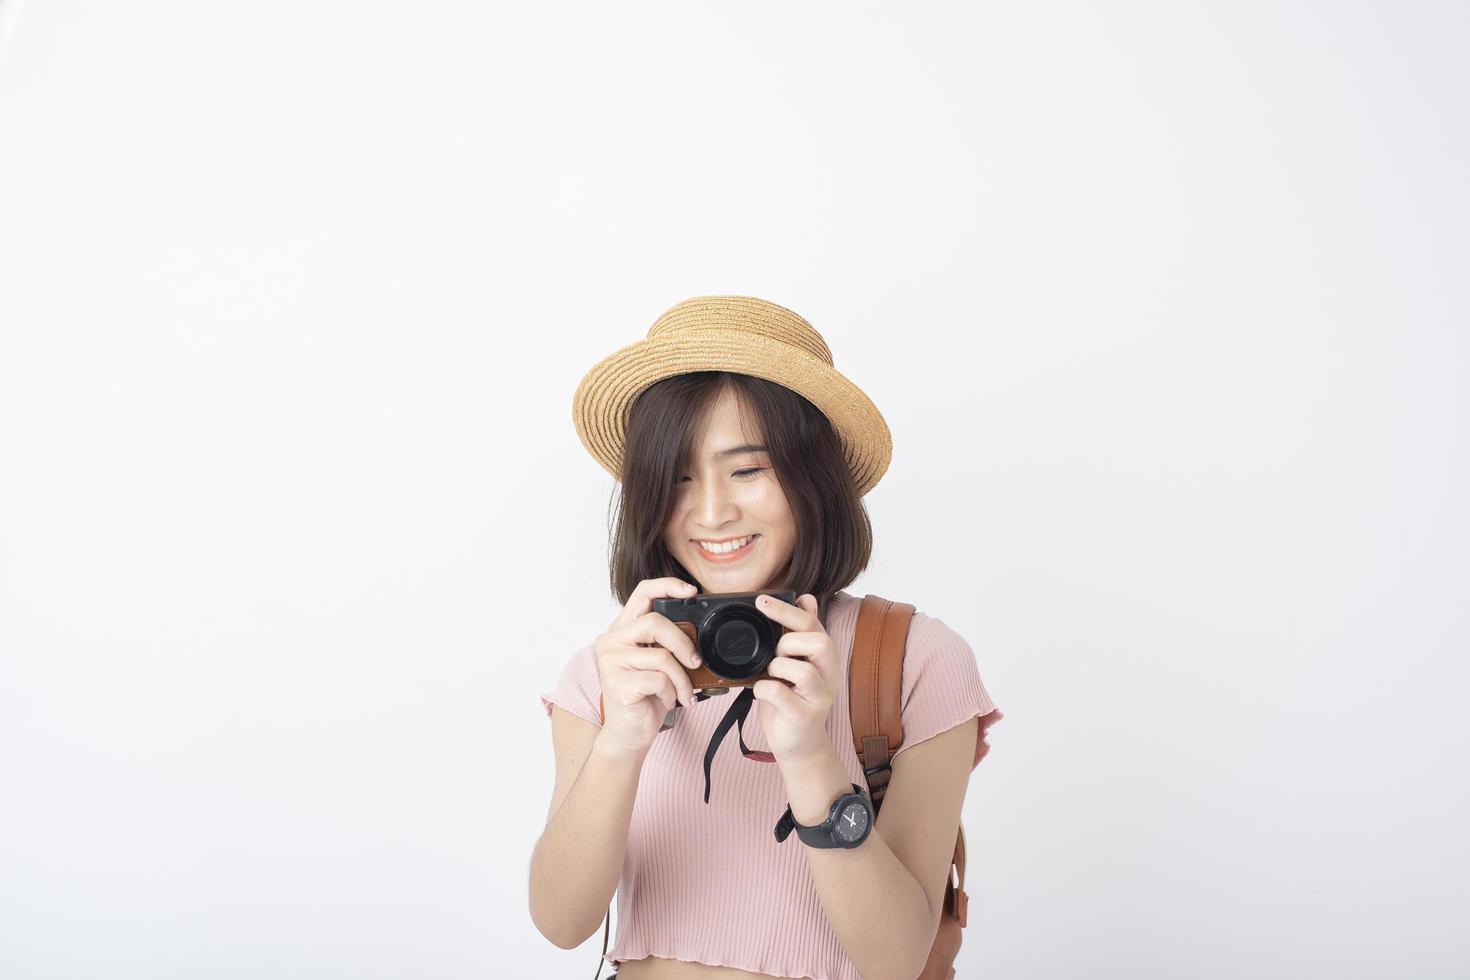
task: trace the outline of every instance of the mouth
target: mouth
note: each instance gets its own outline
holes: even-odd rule
[[[761,534],[757,533],[749,536],[743,545],[730,551],[713,551],[697,540],[692,542],[696,551],[704,562],[711,564],[723,564],[737,562],[751,553],[762,538]],[[728,547],[727,544],[721,547]]]

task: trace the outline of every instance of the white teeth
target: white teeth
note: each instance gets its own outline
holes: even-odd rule
[[[709,544],[702,541],[698,543],[702,548],[713,553],[728,553],[737,550],[745,545],[752,540],[755,535],[751,535],[744,538],[722,544]]]

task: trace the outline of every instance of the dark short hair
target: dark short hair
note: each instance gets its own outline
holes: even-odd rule
[[[867,567],[872,548],[871,524],[831,420],[806,398],[782,385],[758,377],[725,371],[702,371],[676,375],[653,384],[639,395],[630,408],[615,519],[610,522],[610,584],[615,599],[625,605],[640,580],[671,576],[695,583],[695,577],[668,551],[663,536],[678,479],[693,460],[695,437],[706,409],[727,389],[734,391],[744,420],[753,417],[761,431],[748,433],[767,446],[772,467],[794,517],[796,539],[790,561],[772,586],[815,595],[823,622],[831,595],[847,586]]]

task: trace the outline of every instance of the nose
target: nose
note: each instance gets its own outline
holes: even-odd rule
[[[697,521],[711,533],[718,533],[718,528],[739,518],[738,510],[730,496],[727,486],[721,480],[705,480],[695,503],[695,516]]]

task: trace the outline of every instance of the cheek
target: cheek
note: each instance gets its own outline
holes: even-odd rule
[[[794,522],[783,492],[777,487],[768,483],[758,496],[752,499],[750,509],[760,517],[761,521],[773,535],[784,537],[794,536]]]

